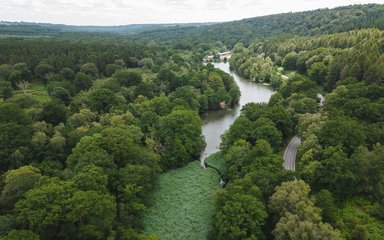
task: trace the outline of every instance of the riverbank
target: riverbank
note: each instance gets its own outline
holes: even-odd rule
[[[222,152],[217,152],[210,155],[210,156],[205,159],[205,166],[208,168],[214,168],[221,177],[225,169],[225,167],[223,159]]]
[[[203,152],[200,160],[203,167],[204,165],[204,159],[213,153],[220,151],[221,136],[230,126],[236,119],[240,115],[242,107],[246,104],[252,102],[260,103],[263,102],[268,102],[270,98],[275,92],[271,86],[266,86],[261,83],[257,84],[249,80],[242,77],[230,69],[229,63],[220,62],[212,64],[217,68],[231,75],[239,87],[241,94],[239,104],[229,110],[213,111],[209,112],[207,115],[203,117],[203,122],[202,131],[207,145]]]
[[[158,184],[152,196],[153,204],[144,218],[145,233],[155,233],[162,240],[184,239],[199,240],[206,239],[212,225],[212,218],[214,213],[213,196],[215,191],[221,188],[220,181],[220,173],[224,172],[224,167],[220,151],[221,135],[225,132],[241,113],[241,108],[246,104],[252,102],[268,102],[270,97],[274,92],[270,86],[266,86],[262,84],[257,84],[238,75],[234,72],[230,71],[228,63],[214,63],[214,66],[233,76],[236,83],[239,87],[241,92],[241,96],[239,104],[230,110],[212,111],[202,118],[203,122],[202,131],[206,142],[206,146],[203,152],[199,163],[193,162],[182,168],[169,171],[160,175]],[[210,166],[206,168],[200,167],[205,165]]]

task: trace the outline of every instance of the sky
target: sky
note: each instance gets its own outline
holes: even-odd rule
[[[330,8],[354,4],[376,3],[380,3],[384,4],[384,0],[268,0],[0,0],[0,21],[16,21],[50,23],[58,23],[74,25],[93,25],[104,26],[149,23],[180,23],[203,22],[221,22],[285,12],[294,12],[324,8]]]

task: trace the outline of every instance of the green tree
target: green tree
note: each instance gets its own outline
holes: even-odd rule
[[[280,239],[297,240],[305,238],[306,239],[316,240],[325,239],[336,239],[334,240],[342,239],[339,231],[333,229],[329,224],[325,224],[321,222],[321,211],[319,208],[315,207],[313,202],[309,197],[310,187],[303,180],[295,180],[283,183],[277,187],[275,193],[270,198],[269,207],[271,211],[278,220],[275,228],[272,232],[276,239]]]
[[[64,104],[56,101],[51,101],[49,102],[43,106],[43,109],[40,118],[44,121],[51,124],[56,125],[62,122],[63,123],[66,121],[67,117],[67,110]]]
[[[107,64],[105,68],[105,74],[107,77],[111,77],[114,73],[124,68],[120,65],[116,64]]]
[[[99,71],[95,64],[93,63],[86,63],[81,66],[80,71],[88,75],[95,77],[97,77],[97,76],[99,72]]]
[[[132,70],[120,70],[122,71],[118,71],[111,76],[118,81],[122,86],[128,87],[136,85],[142,81],[142,77],[140,73],[136,71]]]
[[[173,168],[182,166],[189,162],[198,158],[203,146],[203,140],[201,134],[201,123],[197,112],[186,110],[174,110],[168,115],[161,118],[160,126],[156,134],[156,136],[164,147],[165,151],[162,157],[162,165],[167,168]]]
[[[110,236],[115,212],[115,206],[114,199],[107,194],[102,194],[95,191],[85,191],[77,190],[74,183],[62,181],[54,178],[50,179],[42,179],[35,188],[31,190],[26,194],[24,199],[20,200],[16,205],[17,220],[23,227],[27,227],[40,235],[41,240],[54,238],[63,239],[104,239]]]
[[[315,202],[316,206],[322,209],[322,217],[324,221],[331,224],[335,224],[338,217],[338,209],[336,205],[335,206],[335,201],[332,194],[329,190],[325,190],[323,189],[315,195]]]
[[[248,167],[253,159],[253,156],[251,156],[251,144],[247,142],[244,140],[238,140],[228,149],[226,151],[223,157],[224,162],[227,170],[225,174],[227,179],[229,179],[235,176],[243,177],[245,174]]]
[[[228,200],[215,216],[215,225],[219,226],[219,229],[214,239],[219,239],[217,240],[226,239],[262,239],[263,237],[262,226],[264,225],[267,215],[266,210],[264,204],[260,200],[255,197],[250,195],[240,194],[234,194],[229,201]]]
[[[383,180],[384,172],[381,166],[383,164],[383,160],[380,156],[382,155],[384,151],[383,145],[377,144],[373,148],[370,152],[366,147],[360,147],[356,150],[348,161],[348,164],[351,164],[350,170],[353,170],[354,175],[357,186],[354,189],[356,193],[373,196],[377,200],[381,199],[384,195]]]
[[[97,189],[101,191],[100,183],[106,180],[99,172],[101,168],[108,177],[108,186],[109,192],[115,196],[115,203],[116,207],[115,218],[118,224],[118,230],[121,226],[125,228],[138,227],[139,223],[136,218],[145,210],[144,200],[147,201],[149,190],[153,188],[154,181],[159,169],[157,155],[141,146],[142,136],[140,129],[134,126],[126,126],[124,124],[117,127],[111,127],[104,129],[101,133],[93,135],[89,137],[83,137],[80,142],[73,150],[67,161],[68,167],[76,172],[74,180],[81,189]],[[121,237],[120,229],[116,234]],[[100,168],[93,167],[92,164]],[[98,173],[99,177],[95,176]]]
[[[14,170],[10,170],[4,174],[3,178],[5,178],[3,182],[4,186],[1,192],[0,202],[3,207],[9,210],[11,210],[16,202],[23,196],[26,192],[34,187],[36,181],[38,181],[41,176],[39,169],[31,166],[24,166]]]
[[[215,196],[216,212],[214,218],[213,228],[209,236],[209,239],[263,239],[264,235],[262,229],[266,221],[267,215],[264,203],[262,202],[260,189],[254,184],[250,178],[246,177],[240,179],[236,179],[228,183],[225,189],[218,191]]]
[[[318,85],[324,85],[326,82],[326,76],[328,68],[327,67],[324,62],[317,62],[313,64],[312,64],[311,68],[308,70],[308,74],[310,78],[316,81]]]
[[[310,200],[309,196],[310,188],[308,184],[301,180],[292,180],[294,181],[284,182],[280,186],[276,187],[275,192],[270,198],[269,205],[270,210],[280,218],[284,216],[287,212],[298,215],[302,220],[310,220],[315,222],[319,222],[321,220],[319,208],[314,207],[314,203]]]
[[[1,65],[0,66],[0,79],[4,80],[8,80],[10,74],[12,70],[12,66],[8,64],[3,64]]]
[[[29,81],[31,78],[31,72],[29,67],[27,63],[21,62],[16,64],[15,64],[12,69],[14,71],[19,71],[21,75],[20,76],[21,79],[19,80],[24,80]]]
[[[183,86],[185,87],[180,87],[170,94],[170,100],[172,101],[178,98],[183,100],[188,103],[189,107],[193,110],[198,110],[200,106],[198,101],[197,98],[198,97],[196,89],[192,88],[194,87],[187,86]]]
[[[298,58],[298,54],[295,52],[291,52],[286,55],[283,60],[282,65],[286,70],[295,70],[296,68],[296,63]]]
[[[8,80],[12,85],[12,87],[16,89],[19,82],[23,81],[24,80],[26,79],[23,79],[23,75],[21,71],[17,70],[12,70],[9,76]]]
[[[0,236],[0,240],[36,240],[40,240],[39,236],[33,232],[29,230],[13,230],[8,233],[8,234],[4,236]]]
[[[93,82],[93,78],[90,76],[82,72],[78,72],[75,76],[74,82],[73,82],[75,87],[77,91],[86,90],[90,88],[92,86]]]
[[[318,170],[316,174],[318,179],[318,187],[326,188],[332,191],[334,195],[341,199],[345,199],[350,196],[354,194],[356,190],[357,178],[354,168],[354,164],[350,158],[342,151],[340,147],[329,147],[323,151],[324,158],[325,159],[321,161],[321,165]]]
[[[112,107],[116,107],[121,101],[111,90],[102,88],[98,88],[89,92],[88,98],[89,106],[91,110],[96,112],[103,113],[108,113]]]
[[[68,68],[64,68],[58,73],[61,75],[66,79],[69,80],[73,80],[75,76],[75,73],[72,69]]]
[[[291,136],[293,132],[293,117],[291,113],[285,108],[283,106],[279,104],[275,104],[274,106],[268,108],[268,113],[267,111],[266,116],[274,122],[277,129],[281,131],[283,139],[285,139]]]
[[[6,100],[12,97],[14,91],[13,90],[11,83],[6,81],[1,81],[0,79],[0,93],[3,99]]]
[[[70,182],[64,182],[57,179],[47,179],[25,195],[25,198],[21,200],[16,204],[17,220],[23,227],[27,227],[40,235],[41,239],[49,239],[53,237],[63,237],[64,233],[60,233],[60,229],[63,229],[64,225],[63,222],[66,208],[72,208],[67,203],[74,191],[74,184]]]
[[[42,79],[45,81],[46,81],[49,74],[53,74],[54,70],[55,70],[54,67],[47,63],[43,63],[45,62],[39,64],[35,67],[34,72],[37,78]]]
[[[276,240],[299,240],[303,239],[314,240],[321,240],[325,239],[334,240],[342,240],[342,238],[339,231],[335,231],[329,224],[325,224],[321,223],[317,224],[311,221],[305,220],[301,220],[299,216],[287,212],[280,220],[277,224],[273,232]]]
[[[284,83],[280,88],[280,92],[283,96],[287,98],[293,94],[304,94],[308,97],[310,97],[315,98],[318,92],[318,87],[315,82],[308,79],[304,76],[299,74],[295,74],[292,76],[286,81]]]
[[[220,147],[224,150],[232,146],[236,141],[241,139],[251,141],[252,132],[253,130],[252,123],[248,118],[243,115],[240,115],[231,126],[229,131],[226,132],[222,137],[222,141]]]
[[[83,137],[80,141],[72,151],[71,155],[68,156],[67,163],[68,168],[76,173],[81,172],[84,168],[88,168],[91,164],[101,168],[104,171],[110,176],[114,175],[117,168],[116,164],[114,163],[113,156],[109,155],[107,151],[100,146],[101,137],[98,133],[97,135]],[[110,178],[109,176],[109,180],[113,180]]]
[[[350,154],[359,146],[364,144],[366,138],[363,127],[360,123],[355,120],[351,119],[347,117],[338,117],[338,118],[327,120],[324,124],[320,130],[318,135],[319,143],[324,147],[341,145],[346,152]]]
[[[161,84],[165,84],[167,87],[167,92],[171,92],[175,90],[177,87],[181,87],[182,86],[182,82],[175,73],[171,70],[167,68],[164,68],[160,70],[157,76],[158,83]]]
[[[256,140],[260,139],[264,139],[265,140],[276,150],[279,148],[282,140],[282,133],[276,128],[274,123],[270,120],[267,118],[265,118],[264,117],[259,119],[253,123],[254,129],[253,134],[254,138],[252,142],[253,144]]]
[[[32,122],[31,118],[27,115],[23,109],[16,105],[11,103],[5,103],[0,106],[0,164],[1,162],[0,168],[2,171],[6,171],[10,168],[14,168],[21,165],[20,158],[15,158],[15,154],[18,155],[23,155],[23,148],[27,147],[30,143],[33,132],[31,126]],[[22,158],[24,156],[19,156]]]
[[[62,87],[56,87],[51,91],[50,96],[56,100],[63,102],[66,106],[67,105],[70,103],[71,99],[71,93],[66,89]]]
[[[308,98],[301,94],[300,95],[293,93],[289,99],[290,102],[289,105],[296,113],[304,114],[307,113],[313,113],[317,112],[319,104],[315,98]]]
[[[382,84],[384,81],[384,65],[383,63],[379,63],[381,64],[378,64],[371,66],[364,76],[364,80],[368,83],[375,83]]]
[[[71,232],[63,233],[66,239],[71,236],[75,239],[107,239],[111,234],[112,228],[113,226],[116,208],[114,198],[107,194],[101,194],[95,191],[75,191],[71,197],[67,202],[65,218],[74,228],[72,234]]]
[[[72,180],[76,185],[78,189],[85,191],[96,191],[102,193],[103,193],[107,192],[107,188],[108,178],[101,168],[96,166],[92,164],[90,164],[81,169],[72,179]]]
[[[3,214],[5,215],[0,215],[0,236],[3,236],[5,235],[16,228],[16,220],[14,215],[8,214]],[[0,238],[1,240],[1,237]]]

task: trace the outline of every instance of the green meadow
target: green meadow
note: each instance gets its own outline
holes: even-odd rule
[[[32,96],[35,99],[40,103],[43,104],[49,102],[51,99],[47,91],[47,89],[45,85],[41,83],[31,83],[27,89],[25,94]],[[16,92],[15,90],[15,95],[20,95],[24,94],[22,90],[17,90]]]
[[[182,168],[169,171],[160,175],[158,185],[153,194],[153,204],[144,218],[145,233],[153,233],[157,235],[160,240],[172,240],[176,239],[191,240],[197,240],[206,239],[212,224],[212,217],[214,212],[213,197],[214,191],[220,188],[219,182],[220,178],[216,170],[210,168],[202,169],[199,162],[195,161]]]

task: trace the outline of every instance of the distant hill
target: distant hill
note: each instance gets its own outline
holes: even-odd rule
[[[254,38],[259,38],[280,35],[290,35],[311,36],[321,34],[326,34],[349,31],[350,30],[366,28],[375,28],[384,29],[384,4],[367,4],[365,5],[354,5],[329,9],[323,9],[294,13],[287,13],[264,16],[216,24],[199,28],[189,29],[191,28],[165,28],[154,31],[144,31],[140,32],[141,36],[163,40],[168,40],[186,38],[195,42],[222,41],[228,45],[232,45],[238,42],[242,42],[247,43]]]
[[[214,23],[185,23],[163,24],[135,24],[115,26],[81,26],[58,24],[42,23],[20,22],[10,22],[0,21],[0,34],[7,35],[59,35],[64,33],[73,32],[110,32],[126,34],[131,34],[146,30],[149,31],[156,31],[160,29],[176,28],[180,27],[187,28],[195,28],[203,26],[211,25]]]
[[[132,34],[145,38],[163,41],[179,41],[185,39],[186,45],[197,45],[201,43],[206,43],[220,41],[227,45],[231,46],[239,42],[248,43],[253,39],[274,36],[288,35],[309,36],[342,32],[356,29],[373,28],[384,29],[384,4],[367,4],[363,5],[354,5],[329,9],[323,9],[294,13],[285,13],[251,18],[235,21],[220,23],[199,23],[177,24],[136,24],[117,26],[75,26],[59,24],[34,23],[16,22],[0,22],[0,34],[11,35],[59,35],[71,32],[86,32]]]

